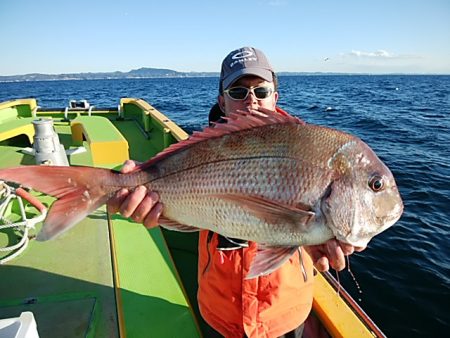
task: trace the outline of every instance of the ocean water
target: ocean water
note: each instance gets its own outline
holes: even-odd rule
[[[372,240],[364,252],[354,254],[350,259],[351,270],[355,276],[359,289],[348,271],[340,272],[339,277],[343,285],[388,337],[428,337],[449,336],[450,324],[450,76],[390,76],[344,75],[340,76],[292,76],[280,77],[280,107],[310,123],[328,126],[355,134],[369,144],[393,172],[405,204],[404,214],[398,223]],[[120,97],[138,97],[144,99],[188,131],[198,130],[207,124],[207,115],[217,96],[218,78],[141,79],[0,83],[0,102],[15,98],[36,97],[41,107],[65,107],[70,99],[86,99],[96,107],[110,107],[118,105]]]

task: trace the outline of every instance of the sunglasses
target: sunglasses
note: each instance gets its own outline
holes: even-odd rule
[[[248,96],[251,91],[256,98],[256,99],[261,100],[267,99],[269,97],[274,93],[274,88],[267,86],[259,86],[257,87],[249,87],[251,88],[243,87],[234,87],[224,90],[225,93],[233,100],[245,100]]]

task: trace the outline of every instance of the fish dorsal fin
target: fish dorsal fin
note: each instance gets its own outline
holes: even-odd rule
[[[271,223],[284,222],[293,223],[301,227],[306,231],[311,220],[314,218],[315,214],[313,211],[307,209],[305,205],[300,204],[296,207],[269,200],[259,196],[240,194],[214,194],[210,197],[229,201],[237,204],[247,209],[251,213],[260,219]]]
[[[272,111],[265,109],[261,109],[261,112],[249,113],[232,113],[223,119],[227,120],[227,123],[217,123],[210,127],[206,127],[203,131],[193,133],[188,139],[172,145],[161,152],[146,162],[139,165],[135,168],[135,171],[146,169],[158,162],[183,149],[212,138],[218,138],[224,135],[231,134],[235,132],[277,124],[304,124],[304,122],[298,118],[290,115],[277,107],[277,111]]]

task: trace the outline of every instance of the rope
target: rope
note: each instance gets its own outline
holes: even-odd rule
[[[12,252],[11,254],[1,259],[0,260],[0,264],[3,264],[13,259],[21,254],[27,247],[29,242],[29,238],[28,234],[30,229],[35,229],[35,225],[45,219],[47,210],[41,207],[37,207],[31,201],[33,199],[31,195],[23,191],[18,195],[15,189],[9,186],[4,182],[0,180],[0,222],[4,223],[0,225],[0,231],[4,229],[13,228],[19,233],[21,237],[18,243],[4,247],[0,247],[0,252]],[[7,207],[16,200],[17,200],[20,211],[21,220],[17,222],[10,221],[5,215]],[[28,219],[25,212],[25,207],[23,201],[23,199],[30,202],[41,212],[32,218]],[[30,197],[30,201],[27,198],[28,195]]]

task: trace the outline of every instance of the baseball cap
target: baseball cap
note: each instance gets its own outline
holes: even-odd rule
[[[262,51],[252,47],[243,47],[229,53],[222,63],[220,82],[223,91],[226,89],[237,80],[243,76],[248,75],[252,75],[257,76],[267,81],[272,82],[273,80],[273,70],[266,57]]]

